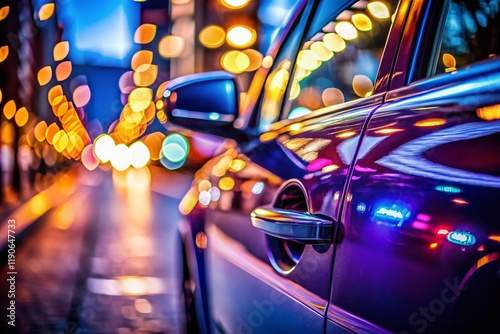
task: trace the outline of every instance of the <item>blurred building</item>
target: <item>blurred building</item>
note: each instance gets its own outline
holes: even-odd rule
[[[93,145],[99,136],[109,135],[115,145],[122,144],[128,148],[139,140],[150,149],[148,161],[159,157],[157,141],[164,139],[166,118],[161,106],[154,103],[156,93],[167,80],[186,74],[223,69],[239,75],[245,89],[261,63],[278,29],[283,25],[296,0],[106,0],[69,1],[41,0],[5,0],[0,8],[0,100],[2,139],[1,150],[1,199],[6,191],[21,192],[22,184],[35,183],[36,179],[47,172],[55,173],[78,160],[91,170],[104,161],[98,159]]]

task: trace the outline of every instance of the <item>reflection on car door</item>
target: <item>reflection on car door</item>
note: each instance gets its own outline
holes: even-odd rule
[[[264,130],[259,139],[240,147],[239,151],[230,150],[215,160],[211,166],[209,184],[218,186],[221,195],[209,205],[207,213],[207,270],[211,316],[216,329],[220,332],[252,333],[256,332],[323,333],[325,314],[329,299],[334,247],[331,242],[326,245],[306,245],[270,236],[252,226],[249,214],[258,206],[271,204],[276,208],[297,212],[307,212],[331,221],[336,231],[342,202],[351,164],[356,154],[365,121],[377,106],[381,105],[386,86],[385,68],[390,68],[392,63],[391,47],[386,53],[386,58],[380,59],[391,23],[390,18],[396,9],[397,1],[392,1],[386,12],[378,18],[370,14],[366,4],[355,4],[343,13],[344,5],[322,1],[315,17],[297,56],[277,58],[265,85],[261,109],[259,129]],[[328,30],[336,23],[337,14],[343,20],[352,12],[372,16],[373,25],[380,36],[371,32],[365,32],[360,40],[339,46],[339,35]],[[303,77],[309,53],[323,51],[323,58]],[[312,104],[310,93],[319,91],[321,104]],[[328,55],[328,48],[336,48],[335,61]],[[369,66],[355,67],[361,61],[368,62]],[[319,89],[323,89],[323,100]]]
[[[217,184],[221,191],[220,198],[211,207],[207,214],[208,260],[208,275],[212,316],[217,327],[224,332],[258,332],[323,333],[324,315],[328,300],[333,249],[332,245],[314,246],[282,241],[266,235],[252,226],[249,213],[258,206],[273,203],[279,208],[312,213],[336,220],[340,209],[340,203],[350,164],[365,118],[374,107],[365,106],[336,113],[290,123],[286,127],[263,134],[263,138],[275,138],[267,141],[261,141],[248,152],[243,148],[240,154],[230,150],[214,165],[210,183]],[[290,127],[301,130],[290,131]]]
[[[500,63],[496,58],[457,71],[459,55],[455,54],[458,60],[446,74],[423,80],[389,93],[386,104],[377,110],[370,121],[361,147],[371,147],[358,157],[348,191],[346,205],[341,221],[345,229],[345,238],[336,250],[331,299],[328,315],[327,333],[333,332],[333,325],[338,324],[358,331],[367,329],[366,324],[373,324],[392,331],[409,333],[444,332],[449,325],[449,332],[496,332],[493,328],[498,327],[500,285],[498,274],[500,263],[500,235],[498,203],[500,196],[500,98]],[[440,53],[439,56],[449,68],[451,53]]]

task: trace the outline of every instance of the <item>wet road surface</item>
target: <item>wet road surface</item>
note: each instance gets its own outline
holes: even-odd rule
[[[185,329],[181,285],[180,245],[177,236],[178,202],[192,180],[189,174],[162,170],[157,166],[138,170],[132,169],[126,172],[97,171],[91,172],[82,170],[60,177],[56,183],[31,199],[15,211],[3,215],[1,225],[2,238],[1,283],[0,306],[2,310],[1,333],[115,333],[123,334],[150,333],[183,333]],[[15,263],[7,263],[7,219],[16,220]],[[15,300],[15,327],[9,325],[8,310],[11,300]],[[12,287],[6,279],[15,275],[15,298],[9,298],[8,293]]]

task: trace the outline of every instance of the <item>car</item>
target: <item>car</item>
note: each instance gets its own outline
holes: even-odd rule
[[[196,174],[191,188],[178,206],[184,217],[179,225],[184,263],[184,287],[189,329],[209,333],[461,333],[500,332],[500,185],[500,20],[498,0],[427,0],[339,1],[298,1],[287,24],[266,56],[270,61],[257,71],[244,100],[240,101],[240,84],[234,75],[220,71],[175,78],[164,87],[162,98],[169,122],[198,132],[223,137],[229,141],[222,153],[209,160]]]

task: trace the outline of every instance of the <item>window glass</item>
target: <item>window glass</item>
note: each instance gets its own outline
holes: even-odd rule
[[[455,0],[451,2],[444,28],[442,41],[439,53],[439,58],[437,64],[436,74],[446,73],[468,65],[500,54],[500,17],[499,13],[500,5],[500,0]]]
[[[261,104],[261,108],[259,124],[259,130],[264,131],[268,130],[271,124],[279,119],[284,95],[288,84],[292,67],[292,62],[295,57],[302,35],[303,29],[303,25],[299,25],[292,31],[275,60],[267,57],[263,59],[263,66],[272,62],[272,66],[264,86],[264,92]]]
[[[315,23],[312,27],[322,27],[317,31],[309,31],[307,36],[311,36],[303,45],[297,56],[292,82],[288,93],[289,107],[290,112],[284,115],[283,118],[296,118],[323,107],[342,103],[369,96],[373,93],[374,85],[383,51],[395,13],[398,1],[359,1],[335,17],[330,17],[320,25]]]

